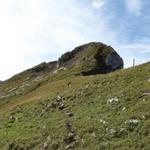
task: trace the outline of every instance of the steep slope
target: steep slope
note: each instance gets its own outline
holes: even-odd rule
[[[67,69],[55,74],[49,74],[47,70],[44,76],[39,81],[39,77],[35,82],[35,77],[33,77],[31,71],[26,72],[26,74],[20,75],[2,84],[1,91],[6,88],[13,87],[20,85],[29,77],[34,80],[29,80],[30,86],[24,89],[27,93],[21,92],[19,93],[23,93],[17,96],[10,96],[10,98],[1,99],[3,102],[0,107],[0,149],[5,150],[35,150],[39,149],[42,150],[46,149],[53,150],[73,149],[78,150],[101,150],[105,149],[108,150],[112,149],[119,150],[133,149],[134,150],[141,149],[146,150],[150,149],[149,139],[150,137],[150,62],[133,68],[117,71],[112,73],[87,76],[78,76],[72,75],[72,70]],[[29,87],[34,87],[29,90]]]
[[[16,75],[4,82],[0,84],[0,106],[4,104],[9,102],[18,97],[23,96],[33,91],[38,88],[44,84],[48,81],[55,81],[69,77],[77,75],[88,75],[111,72],[123,68],[123,61],[122,59],[113,48],[102,43],[98,42],[90,42],[92,43],[85,44],[75,48],[75,49],[62,55],[58,60],[58,61],[49,62],[49,63],[44,62],[30,69],[24,71]]]

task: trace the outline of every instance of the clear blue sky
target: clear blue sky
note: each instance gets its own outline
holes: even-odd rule
[[[0,53],[0,80],[6,79],[17,73],[44,61],[49,61],[57,59],[61,54],[69,50],[71,50],[78,45],[93,41],[99,41],[111,45],[123,58],[125,63],[125,67],[131,66],[133,58],[135,58],[137,64],[141,64],[150,60],[150,0],[0,0]]]

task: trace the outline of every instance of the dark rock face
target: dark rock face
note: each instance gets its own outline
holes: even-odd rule
[[[111,70],[109,71],[113,70],[112,71],[123,68],[123,61],[120,57],[116,52],[113,52],[109,54],[105,62],[106,66]]]
[[[97,42],[94,42],[83,45],[82,45],[76,48],[72,51],[64,54],[60,57],[57,64],[58,64],[58,67],[66,67],[72,68],[70,67],[75,67],[79,69],[79,73],[85,75],[89,75],[102,73],[106,73],[114,71],[118,69],[122,69],[123,67],[123,61],[122,59],[113,48],[102,43]]]

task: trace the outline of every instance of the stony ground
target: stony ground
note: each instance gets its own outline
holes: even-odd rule
[[[71,75],[71,70],[63,70],[55,74],[34,76],[28,73],[19,75],[5,82],[0,83],[0,150],[48,150],[69,150],[73,149],[78,150],[140,150],[150,150],[150,68],[150,62],[136,67],[118,71],[108,74],[88,76],[77,76]]]

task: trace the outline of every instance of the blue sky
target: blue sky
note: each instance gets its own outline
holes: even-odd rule
[[[150,60],[150,1],[148,0],[76,0],[0,0],[0,53],[1,51],[0,60],[0,79],[3,80],[8,78],[17,73],[44,61],[50,61],[55,60],[63,53],[69,50],[71,50],[78,45],[93,41],[99,41],[111,45],[123,58],[125,63],[125,67],[131,67],[133,58],[136,58],[136,64],[140,64]]]

